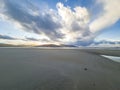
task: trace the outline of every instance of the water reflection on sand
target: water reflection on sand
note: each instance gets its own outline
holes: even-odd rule
[[[116,62],[120,62],[120,57],[116,56],[112,56],[104,55],[100,55],[103,57],[107,58]]]

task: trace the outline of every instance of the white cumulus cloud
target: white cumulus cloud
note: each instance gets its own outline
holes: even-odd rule
[[[89,19],[89,14],[88,10],[84,7],[75,7],[73,10],[69,7],[67,6],[66,8],[62,3],[58,3],[57,5],[58,13],[61,19],[60,20],[62,21],[60,21],[62,25],[62,28],[60,28],[61,33],[64,34],[64,38],[62,38],[62,41],[67,42],[75,42],[79,40],[83,40],[82,39],[87,37],[88,36],[84,34],[88,34],[89,30],[88,28],[88,24],[90,17]]]
[[[26,3],[25,4],[24,0],[17,0],[13,2],[13,0],[0,0],[0,19],[1,19],[13,24],[13,26],[17,26],[15,27],[24,31],[40,35],[41,37],[43,36],[47,38],[43,38],[41,39],[44,40],[46,39],[47,42],[57,42],[61,44],[68,43],[76,43],[80,45],[90,45],[92,42],[93,44],[94,38],[99,34],[97,33],[103,29],[112,25],[120,19],[120,11],[119,13],[120,7],[120,0],[97,0],[98,4],[101,4],[103,9],[101,10],[103,10],[99,16],[100,17],[96,18],[91,22],[90,14],[87,8],[85,7],[77,6],[73,8],[66,6],[62,3],[58,2],[56,5],[56,9],[47,8],[47,10],[42,10],[41,12],[41,9],[33,3],[29,1]],[[28,40],[32,40],[36,41],[38,40],[42,41],[40,39],[36,39],[33,37],[29,38],[26,39]],[[22,3],[19,2],[24,2]]]
[[[2,0],[1,3],[3,4],[0,12],[0,16],[2,19],[3,17],[5,21],[12,23],[18,28],[31,33],[31,32],[34,33],[41,35],[41,34],[47,37],[49,41],[53,42],[53,41],[61,43],[74,43],[78,41],[83,41],[85,42],[88,37],[91,37],[88,26],[89,18],[89,14],[88,10],[84,7],[77,6],[74,8],[72,8],[68,6],[64,6],[62,3],[58,2],[56,6],[57,10],[50,9],[44,10],[41,11],[39,8],[30,2],[27,2],[27,7],[24,5],[17,2],[18,1],[14,2],[11,0]],[[30,7],[31,5],[32,4],[32,7]]]

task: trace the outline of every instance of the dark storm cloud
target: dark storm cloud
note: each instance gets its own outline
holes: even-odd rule
[[[14,23],[15,22],[16,22],[20,24],[22,28],[26,31],[35,33],[37,34],[44,33],[48,36],[53,39],[56,39],[53,37],[60,38],[62,34],[57,33],[57,31],[56,30],[61,27],[61,24],[58,22],[54,21],[53,17],[55,17],[49,13],[49,11],[44,13],[44,14],[37,12],[38,11],[37,8],[36,9],[33,4],[32,6],[34,6],[30,8],[26,8],[23,4],[22,6],[23,2],[22,4],[23,1],[22,0],[20,4],[20,2],[18,3],[19,2],[14,2],[14,0],[5,0],[3,1],[5,5],[4,9],[5,7],[5,15],[7,15],[8,19],[12,19]],[[30,2],[27,2],[27,5],[28,7],[32,5],[31,4]],[[38,15],[34,15],[33,13],[36,13],[34,12],[38,13]]]
[[[10,36],[4,35],[0,35],[0,39],[12,40],[16,40],[17,39]]]

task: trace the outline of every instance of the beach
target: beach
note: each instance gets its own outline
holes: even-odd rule
[[[51,49],[31,48],[0,48],[0,90],[120,90],[120,63],[115,62],[101,56],[100,57],[101,54],[110,55],[115,55],[119,56],[120,50],[119,51],[115,51],[105,50],[104,51],[89,49],[90,50],[84,49]]]

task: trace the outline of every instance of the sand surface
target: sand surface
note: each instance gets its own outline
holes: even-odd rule
[[[70,50],[58,49],[51,50],[53,49],[49,49],[29,48],[0,48],[0,90],[120,90],[120,63],[114,62],[110,60],[100,56],[99,54],[95,53],[91,53],[89,49],[88,53],[87,50],[78,50],[74,49]],[[108,54],[110,53],[108,52],[103,51]]]

